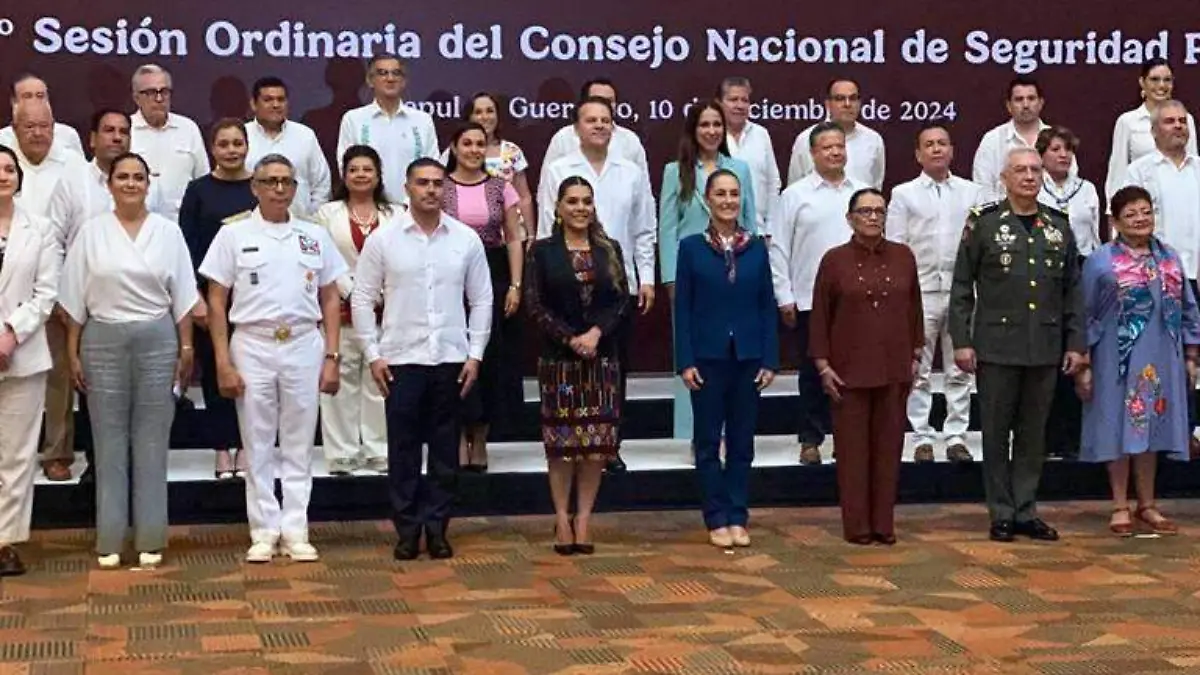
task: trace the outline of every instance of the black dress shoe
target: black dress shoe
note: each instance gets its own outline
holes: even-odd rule
[[[849,543],[862,546],[870,545],[873,541],[873,537],[870,535],[863,535],[861,536],[847,537],[846,540]]]
[[[19,576],[26,573],[26,569],[15,548],[11,546],[0,547],[0,577],[11,576]]]
[[[893,534],[882,534],[876,533],[872,535],[874,541],[886,546],[891,546],[896,544],[897,540],[896,536]]]
[[[419,547],[416,541],[406,540],[401,540],[395,546],[393,554],[395,560],[400,561],[408,561],[415,560],[419,555]]]
[[[1014,529],[1014,523],[1011,521],[996,521],[992,523],[989,532],[989,537],[992,541],[1005,542],[1011,542],[1015,540]]]
[[[1042,541],[1056,541],[1060,538],[1058,532],[1039,518],[1036,518],[1029,521],[1016,523],[1014,527],[1014,533],[1029,537],[1032,539]]]
[[[605,472],[610,474],[625,473],[627,470],[627,466],[623,460],[618,456],[608,460],[605,467]]]
[[[453,551],[447,539],[443,536],[431,536],[427,531],[426,536],[426,547],[431,559],[448,559],[453,557]]]

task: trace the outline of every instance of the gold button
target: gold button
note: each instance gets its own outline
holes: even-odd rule
[[[1008,323],[1007,322],[1007,317],[1002,317],[1001,319],[1001,323],[1004,324]]]
[[[1027,239],[1029,244],[1033,244],[1034,242],[1034,238],[1031,237]]]
[[[1036,310],[1037,306],[1036,303],[1029,303],[1027,307],[1031,310]]]
[[[1031,258],[1028,261],[1030,266],[1036,265],[1035,259]]]
[[[1031,280],[1030,282],[1030,286],[1033,287],[1037,287],[1037,283],[1035,280]]]

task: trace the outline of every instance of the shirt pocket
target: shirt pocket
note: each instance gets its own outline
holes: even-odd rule
[[[322,255],[315,255],[303,254],[299,256],[299,270],[305,291],[308,293],[315,292],[321,284],[321,273],[323,269]]]
[[[238,283],[253,286],[265,285],[267,280],[265,279],[266,265],[267,260],[265,255],[255,246],[253,250],[245,250],[239,251],[236,258],[237,278]]]

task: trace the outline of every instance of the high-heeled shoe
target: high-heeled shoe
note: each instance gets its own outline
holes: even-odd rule
[[[595,547],[593,543],[585,543],[575,542],[572,547],[574,553],[584,555],[594,555]],[[575,536],[575,520],[573,517],[571,522],[572,526],[573,539]]]
[[[558,543],[558,527],[556,522],[553,531],[555,541],[553,545],[553,549],[555,553],[561,556],[569,556],[574,554],[575,552],[573,543],[567,544]]]

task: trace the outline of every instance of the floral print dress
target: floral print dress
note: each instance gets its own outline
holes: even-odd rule
[[[1194,297],[1176,253],[1155,238],[1149,254],[1137,254],[1121,240],[1111,242],[1090,255],[1083,272],[1087,333],[1094,377],[1092,402],[1085,403],[1081,460],[1093,462],[1109,462],[1128,455],[1159,451],[1169,452],[1173,459],[1187,460],[1189,435],[1187,385],[1184,346],[1200,344],[1200,318]]]

